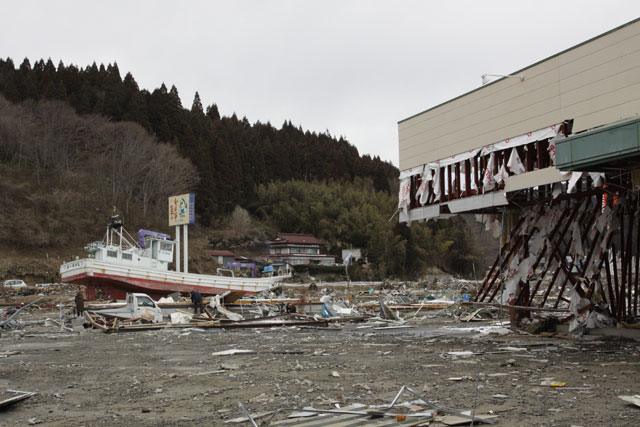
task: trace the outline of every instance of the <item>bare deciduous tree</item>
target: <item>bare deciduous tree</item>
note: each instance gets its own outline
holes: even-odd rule
[[[180,155],[174,146],[159,142],[142,127],[134,123],[126,122],[112,123],[99,115],[79,116],[67,105],[58,101],[27,101],[15,106],[0,96],[0,180],[9,166],[21,175],[0,188],[0,199],[11,197],[11,212],[30,211],[20,213],[22,221],[6,222],[17,235],[22,234],[31,244],[39,246],[52,244],[52,230],[81,222],[78,218],[64,218],[66,207],[72,206],[77,214],[79,210],[86,210],[86,205],[119,206],[128,214],[135,212],[160,218],[166,215],[167,196],[191,191],[198,182],[197,170],[191,162]],[[6,240],[0,232],[0,241]],[[22,208],[14,204],[17,199]]]

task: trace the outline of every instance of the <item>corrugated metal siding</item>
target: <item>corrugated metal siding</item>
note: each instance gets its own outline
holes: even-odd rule
[[[331,415],[327,416],[321,416],[312,418],[288,420],[276,422],[269,424],[274,426],[301,427],[326,427],[330,426],[335,427],[373,427],[396,426],[411,426],[426,425],[434,418],[430,417],[410,418],[404,421],[398,421],[394,418],[390,417],[379,418],[348,415]]]
[[[570,119],[574,119],[574,132],[640,115],[640,24],[639,20],[515,73],[525,73],[525,80],[505,79],[493,83],[403,121],[399,123],[400,166],[402,170],[503,140]]]

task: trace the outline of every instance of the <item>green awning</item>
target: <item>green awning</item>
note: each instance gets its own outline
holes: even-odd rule
[[[556,168],[567,171],[599,171],[603,172],[614,169],[640,169],[640,118],[635,118],[588,131],[556,142],[555,155],[556,153],[555,164]]]

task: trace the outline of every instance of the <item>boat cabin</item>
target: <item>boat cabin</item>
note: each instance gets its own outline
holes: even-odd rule
[[[144,244],[143,255],[152,259],[169,263],[173,261],[173,254],[175,243],[174,241],[156,237],[146,236],[144,240]]]
[[[123,227],[115,227],[111,225],[104,240],[99,242],[93,242],[85,248],[89,253],[89,257],[101,261],[130,266],[150,268],[161,270],[168,270],[168,264],[173,261],[173,255],[176,242],[168,235],[161,233],[145,230],[139,230],[138,235],[137,246],[124,236],[124,231]]]

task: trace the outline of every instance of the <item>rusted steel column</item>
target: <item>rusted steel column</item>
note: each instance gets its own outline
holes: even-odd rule
[[[521,306],[525,305],[529,298],[529,290],[530,288],[528,280],[520,281],[519,284],[518,296],[513,299],[514,300],[509,301],[509,305]],[[514,323],[519,321],[524,318],[531,318],[531,312],[514,308],[509,308],[510,318],[510,322]]]
[[[628,231],[626,239],[627,240],[626,259],[626,263],[627,278],[626,282],[627,296],[626,295],[627,303],[627,316],[632,316],[632,288],[633,290],[632,283],[632,239],[633,233],[634,213],[634,209],[630,208],[627,216],[628,218]]]
[[[502,271],[514,252],[518,250],[520,243],[523,239],[522,240],[522,236],[518,236],[515,242],[510,248],[508,252],[501,262],[499,269],[489,283],[485,290],[484,294],[480,296],[479,301],[484,301],[489,292],[492,288],[496,280],[500,276],[500,272]],[[489,303],[492,300],[493,296],[489,299]]]
[[[479,156],[478,161],[479,159],[479,166],[480,164],[479,171],[478,183],[477,185],[479,194],[484,194],[483,179],[487,164],[488,158],[487,160],[487,156]]]
[[[472,171],[471,167],[471,163],[470,159],[466,159],[468,160],[465,160],[465,175],[464,173],[465,186],[464,197],[467,197],[471,195],[471,179],[472,179],[471,175]]]
[[[543,300],[539,305],[541,308],[546,302],[564,262],[565,261],[571,246],[571,238],[570,236],[564,250],[558,258],[558,264],[550,282],[543,296]],[[564,243],[564,238],[579,209],[579,204],[574,207],[574,208],[561,233],[554,250],[550,254],[548,263],[551,265],[552,261],[560,249],[560,245]],[[534,293],[529,304],[530,306],[533,301]]]
[[[538,212],[535,218],[533,227],[530,233],[526,236],[522,245],[525,251],[525,254],[528,254],[528,243],[530,239],[535,232],[537,224],[540,218],[541,214]],[[519,235],[515,246],[511,248],[510,253],[506,256],[501,265],[500,270],[504,270],[503,269],[506,263],[510,258],[513,251],[517,248],[518,244],[522,240],[522,235]],[[480,301],[484,301],[489,292],[492,288],[495,281],[499,274],[497,274],[491,282],[489,286],[486,290]],[[492,302],[495,297],[501,286],[496,286],[489,298],[488,302]]]
[[[420,185],[421,181],[420,177],[418,176],[412,176],[410,179],[409,202],[409,209],[413,209],[418,207],[420,206],[418,201],[415,196],[415,194]]]
[[[545,276],[547,273],[558,250],[561,243],[563,243],[565,236],[579,209],[579,204],[573,210],[560,233],[559,237],[554,246],[551,248],[545,268],[531,293],[530,299],[526,305],[531,305]],[[545,293],[544,302],[547,299],[549,292],[557,274],[557,269],[553,276],[553,279]],[[560,220],[554,229],[549,235],[555,235],[563,222]],[[570,244],[562,257],[566,258]],[[546,250],[546,242],[545,245],[541,254]]]
[[[620,290],[619,300],[621,303],[618,307],[617,319],[620,321],[624,315],[626,310],[625,297],[626,282],[627,278],[626,271],[626,265],[625,224],[625,217],[624,213],[625,205],[625,201],[623,201],[620,210],[620,258],[621,262],[620,283]]]
[[[592,256],[595,250],[598,245],[598,241],[600,238],[600,231],[596,231],[596,234],[591,244],[583,265],[585,266],[582,269],[578,268],[578,271],[582,277],[586,277],[587,269]],[[573,283],[575,290],[582,296],[587,297],[587,295],[580,284],[580,282],[575,282],[577,283]],[[586,228],[585,231],[587,234],[595,225],[596,221],[598,221],[598,216],[594,215],[592,220]],[[587,292],[589,291],[587,288]]]
[[[592,242],[588,253],[584,263],[584,268],[580,272],[582,276],[586,278],[587,269],[594,252],[595,248],[597,247],[598,243],[601,234],[598,230]],[[587,290],[586,296],[590,299],[592,292],[592,285]],[[579,282],[575,286],[580,286]]]
[[[618,302],[617,321],[620,322],[622,318],[625,313],[626,306],[625,299],[626,295],[625,291],[626,277],[626,258],[624,240],[625,236],[624,217],[624,201],[620,209],[620,254],[621,264],[620,285],[618,297]]]
[[[614,312],[617,319],[617,314],[620,310],[619,306],[624,303],[620,301],[619,283],[618,279],[617,264],[616,248],[615,243],[612,242],[611,246],[612,250],[614,281],[615,287],[614,292],[616,299],[616,312]]]
[[[527,285],[526,290],[523,286],[519,286],[518,292],[514,298],[514,300],[518,300],[518,304],[515,305],[527,305],[529,300],[530,290],[529,282],[530,281],[526,280]],[[530,269],[534,272],[543,256],[546,249],[546,242],[538,255],[534,263]],[[523,293],[526,293],[527,297],[526,299],[522,299]],[[522,279],[520,283],[524,282]]]
[[[636,241],[636,245],[635,268],[635,281],[634,292],[633,311],[633,315],[635,318],[638,314],[638,298],[639,284],[640,252],[640,216],[638,219]],[[638,198],[639,206],[640,204],[640,198]]]
[[[539,143],[541,146],[542,156],[541,154],[542,162],[542,166],[539,168],[545,168],[550,166],[550,157],[548,149],[549,145],[549,141],[548,139]]]
[[[595,288],[596,280],[591,280],[586,296],[590,301],[595,291]],[[599,260],[596,264],[597,268],[595,269],[599,271],[602,269],[603,260],[604,262],[602,255]],[[605,294],[604,289],[602,289],[602,297],[605,302],[607,301],[607,298]],[[598,275],[600,274],[599,272]]]
[[[452,176],[451,165],[447,165],[449,166],[446,166],[446,171],[447,179],[448,191],[446,200],[452,200],[453,191],[452,180]]]
[[[495,152],[494,159],[492,167],[492,176],[493,176],[497,175],[500,169],[500,163],[502,155],[502,152]],[[501,184],[496,182],[492,191],[498,191],[504,187],[504,180]]]
[[[582,288],[579,281],[571,276],[571,271],[575,263],[575,259],[572,259],[568,269],[565,271],[567,276],[559,292],[558,297],[554,306],[556,308],[563,294],[566,287],[567,282],[571,280],[571,283],[574,287],[575,291],[582,297],[586,298],[586,294]]]
[[[562,270],[562,269],[559,263],[554,272],[547,288],[544,294],[543,293],[543,298],[541,302],[539,303],[538,307],[543,307],[545,304],[547,300],[551,290],[556,281],[560,271]],[[563,254],[565,258],[568,253],[570,245],[569,247],[568,245]],[[531,305],[533,298],[531,298],[531,302],[528,304]]]
[[[525,250],[527,250],[528,244],[529,241],[535,231],[535,226],[531,233],[526,236],[522,245]],[[501,286],[497,286],[493,291],[488,301],[488,302],[492,302]],[[487,289],[487,294],[489,290],[490,289]],[[508,259],[508,256],[505,260]],[[523,236],[518,236],[521,237]],[[520,240],[522,239],[517,239]],[[504,260],[503,262],[504,265]]]
[[[584,267],[582,269],[578,268],[579,273],[586,278],[586,274],[589,263],[592,257],[596,247],[597,247],[598,241],[601,235],[600,231],[596,231],[596,235],[590,245],[587,255],[583,264]],[[585,234],[588,235],[589,231],[593,229],[598,219],[598,215],[596,214],[592,216],[592,221],[588,222],[589,225],[584,230]],[[581,222],[586,224],[586,221]],[[599,208],[596,209],[599,211]]]
[[[561,300],[568,281],[571,274],[572,273],[570,273],[573,268],[574,262],[573,258],[571,262],[569,265],[568,269],[564,267],[564,264],[559,267],[565,269],[565,273],[566,277],[561,286],[556,301],[553,308],[557,308],[559,303]]]
[[[607,261],[606,263],[608,266],[608,249],[606,249],[601,252],[599,263],[598,261],[598,266],[597,270],[600,271],[602,268],[603,262]],[[603,247],[608,248],[611,243],[613,237],[613,233],[611,233]],[[590,288],[587,296],[590,300],[594,290],[595,282]],[[607,293],[603,288],[603,298],[606,303],[608,296],[607,298]],[[610,272],[607,268],[606,272],[607,276],[607,279],[610,283]]]
[[[483,294],[485,286],[486,286],[492,276],[492,275],[502,256],[506,252],[507,248],[512,242],[512,240],[517,232],[519,231],[524,221],[524,216],[521,216],[516,226],[512,229],[508,239],[503,245],[492,266],[486,276],[480,289],[473,300],[477,302],[481,294]],[[495,274],[499,275],[500,271]]]
[[[568,268],[564,266],[564,259],[560,260],[560,268],[565,269],[566,277],[562,284],[556,301],[553,308],[557,308],[566,287],[567,282],[570,281],[577,293],[582,297],[586,297],[585,293],[582,289],[578,281],[572,276],[571,272],[576,260],[572,256],[572,260]],[[583,224],[588,211],[588,208],[585,208],[585,211],[579,219],[579,224]],[[568,244],[570,248],[572,242],[572,238],[570,238]],[[593,224],[589,223],[590,225],[586,227],[588,231]]]
[[[612,317],[617,312],[615,296],[614,295],[613,286],[610,268],[609,255],[610,252],[608,248],[604,253],[606,254],[605,263],[605,269],[607,281],[607,289],[609,297],[609,302],[608,300],[609,307],[609,311]]]
[[[461,165],[460,163],[456,163],[455,166],[455,194],[455,198],[459,198],[462,196],[461,189],[461,173],[460,169]]]
[[[440,200],[441,202],[446,200],[445,197],[445,180],[444,182],[445,176],[445,171],[446,167],[441,167],[439,168],[440,180]]]
[[[475,155],[472,160],[474,165],[473,172],[473,178],[476,184],[476,185],[477,191],[476,189],[477,194],[481,194],[481,187],[479,178],[482,167],[479,155]]]

